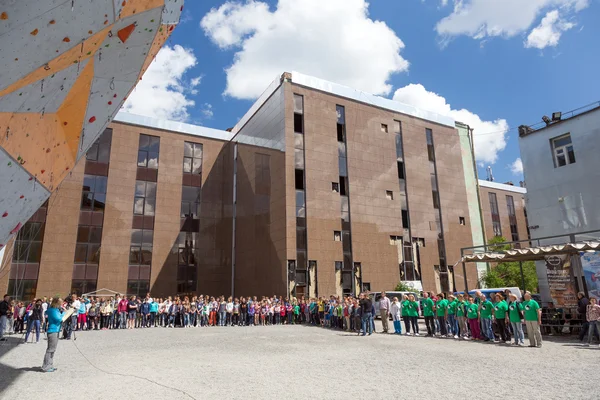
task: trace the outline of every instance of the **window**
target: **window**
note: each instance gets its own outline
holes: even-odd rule
[[[395,120],[394,121],[394,133],[401,134],[402,132],[402,125],[401,121]]]
[[[295,172],[295,188],[298,190],[304,190],[304,171],[299,169],[296,169]]]
[[[334,231],[334,241],[339,242],[342,240],[341,231]]]
[[[513,196],[509,195],[507,195],[506,198],[508,211],[508,215],[511,216],[516,216],[514,201],[514,200]]]
[[[430,129],[426,129],[426,137],[427,143],[428,155],[429,161],[434,162],[435,160],[435,154],[434,150],[433,139],[432,130]]]
[[[425,239],[423,238],[413,237],[413,243],[415,243],[420,247],[425,247]]]
[[[198,219],[200,211],[201,195],[201,188],[197,187],[187,186],[182,186],[181,218],[189,218]]]
[[[138,167],[144,167],[152,169],[158,169],[158,165],[160,142],[160,138],[155,136],[140,134],[139,142],[138,161]]]
[[[437,190],[432,190],[433,207],[436,209],[439,209],[440,207],[440,203],[439,194]]]
[[[336,105],[337,121],[337,140],[340,142],[345,142],[345,110],[344,106]]]
[[[132,229],[130,250],[129,265],[150,265],[152,260],[153,231],[151,230]]]
[[[459,224],[462,225],[466,225],[465,217],[459,217]]]
[[[402,218],[402,222],[403,228],[404,228],[408,229],[410,226],[409,219],[409,215],[408,210],[402,210],[401,212]]]
[[[298,169],[304,169],[304,150],[300,149],[294,149],[294,158],[295,168]]]
[[[390,245],[401,245],[402,243],[402,237],[400,236],[391,235],[390,238]]]
[[[508,195],[506,196],[509,219],[511,233],[511,237],[512,241],[519,241],[519,237],[518,233],[516,213],[513,196]]]
[[[492,218],[492,223],[493,231],[495,236],[502,236],[502,232],[500,220],[499,210],[498,208],[497,197],[495,193],[488,193]]]
[[[566,134],[557,138],[551,139],[552,146],[554,154],[555,167],[559,167],[575,163],[575,159],[574,150],[571,139],[570,134]]]
[[[337,182],[332,182],[332,192],[339,193],[340,191],[339,183]]]
[[[335,271],[341,271],[343,266],[343,262],[339,261],[335,261],[334,263]]]
[[[405,179],[404,164],[402,161],[398,161],[397,163],[398,173],[398,178],[401,179]]]
[[[156,197],[156,182],[136,181],[135,193],[134,206],[134,215],[140,215],[153,216],[155,215]]]
[[[347,177],[340,176],[339,178],[340,180],[340,194],[343,196],[347,196],[348,194],[348,188]]]
[[[100,246],[102,235],[102,227],[80,225],[78,228],[75,256],[75,262],[78,263],[99,264]]]
[[[306,207],[305,194],[304,190],[296,190],[296,217],[301,218],[306,218]]]
[[[112,129],[106,129],[100,137],[90,148],[86,154],[86,158],[88,161],[92,161],[100,163],[109,163],[110,152],[112,133]]]
[[[299,251],[300,250],[306,250],[307,248],[307,243],[306,228],[304,227],[298,227],[297,225],[296,230],[296,242],[297,254],[298,264],[300,264]]]
[[[386,124],[381,124],[381,131],[385,133],[388,133],[388,125]]]
[[[104,211],[106,202],[107,182],[107,176],[101,176],[91,175],[85,174],[83,182],[81,208],[83,210]]]
[[[13,261],[17,262],[32,263],[39,263],[41,258],[42,242],[44,235],[45,223],[28,222],[28,221],[18,232],[13,252]]]
[[[294,132],[302,134],[303,132],[303,116],[300,114],[296,114],[295,112],[294,117]]]
[[[386,191],[386,198],[389,200],[393,200],[393,192],[391,191]]]
[[[197,174],[202,174],[203,149],[203,145],[198,143],[184,142],[184,148],[183,171],[184,173]]]
[[[337,138],[338,142],[344,143],[345,142],[344,137],[344,125],[338,123],[337,126]]]
[[[293,96],[294,106],[294,113],[303,114],[303,96],[298,94],[294,94]]]

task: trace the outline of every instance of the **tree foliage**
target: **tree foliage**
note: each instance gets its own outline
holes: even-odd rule
[[[413,287],[410,286],[403,282],[400,282],[396,285],[395,290],[395,291],[408,292],[419,293],[419,291]]]
[[[494,288],[501,287],[522,287],[522,281],[524,280],[525,291],[538,292],[538,278],[534,261],[526,261],[522,263],[523,271],[523,280],[521,274],[521,270],[518,262],[509,262],[499,263],[496,265],[492,264],[491,269],[481,278],[486,287]],[[500,245],[507,240],[502,237],[495,237],[488,240],[488,244],[493,246],[488,247],[488,250],[495,251],[500,251],[510,249],[510,245]]]

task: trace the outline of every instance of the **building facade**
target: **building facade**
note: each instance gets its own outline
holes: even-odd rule
[[[600,144],[598,140],[600,133],[600,104],[596,103],[594,107],[587,107],[573,112],[557,115],[540,128],[523,126],[519,127],[519,143],[527,188],[527,210],[532,239],[559,236],[553,239],[542,240],[541,244],[555,244],[599,238],[599,232],[584,234],[583,232],[596,231],[600,230],[600,215],[597,211],[600,190],[595,183],[600,176]],[[545,302],[551,301],[544,262],[536,262],[540,291]],[[573,257],[572,264],[577,290],[584,290],[585,283],[579,257]]]
[[[43,208],[25,226],[13,247],[27,249],[25,258],[14,251],[9,268],[0,271],[0,284],[17,297],[48,296],[70,292],[84,293],[103,288],[130,294],[150,292],[158,296],[186,293],[234,294],[238,296],[284,294],[311,296],[393,289],[400,281],[428,291],[450,291],[465,288],[462,268],[453,268],[460,259],[460,249],[474,245],[472,223],[481,226],[481,220],[473,220],[475,180],[464,177],[472,162],[463,162],[464,143],[451,119],[294,72],[274,81],[231,132],[122,114],[113,122]],[[477,286],[478,273],[475,266],[466,271],[470,289]]]
[[[494,237],[504,237],[507,242],[513,242],[524,241],[518,245],[522,247],[528,247],[529,232],[525,202],[525,197],[528,190],[523,187],[483,180],[479,180],[479,189],[484,226],[486,239],[488,240]]]

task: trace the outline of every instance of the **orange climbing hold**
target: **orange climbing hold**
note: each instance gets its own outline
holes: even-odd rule
[[[126,5],[126,1],[123,1],[122,3],[122,7],[125,7]]]
[[[56,22],[54,19],[49,22],[50,25],[54,25]]]
[[[132,24],[128,26],[120,30],[119,30],[117,35],[122,42],[125,43],[128,39],[135,29],[135,24]]]
[[[8,14],[6,12],[2,12],[0,15],[0,20],[7,20],[8,18]]]
[[[70,42],[70,38],[69,37],[65,37],[63,40],[63,42],[69,43]]]
[[[32,31],[29,33],[33,36],[36,36],[39,32],[39,31],[37,28]]]

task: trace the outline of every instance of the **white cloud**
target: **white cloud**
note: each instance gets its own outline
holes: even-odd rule
[[[558,45],[558,43],[563,32],[572,28],[576,25],[561,19],[558,10],[554,10],[547,13],[545,17],[541,21],[540,25],[533,29],[528,36],[525,42],[525,47],[543,49],[549,46],[553,47]]]
[[[477,115],[468,110],[464,109],[457,110],[452,108],[447,102],[445,98],[433,92],[428,92],[422,84],[411,84],[397,90],[394,95],[395,100],[423,109],[435,112],[442,115],[449,116],[460,122],[467,124],[474,129],[474,140],[475,154],[478,162],[482,164],[485,163],[493,164],[497,161],[499,153],[505,149],[506,145],[506,140],[505,135],[509,128],[507,121],[504,119],[497,119],[493,121],[484,121]]]
[[[389,80],[392,74],[408,70],[409,64],[400,54],[405,45],[384,22],[371,20],[368,15],[368,3],[364,0],[279,0],[275,9],[271,11],[265,2],[250,0],[242,4],[230,0],[217,9],[213,8],[200,22],[207,36],[222,49],[233,48],[237,50],[232,64],[227,70],[227,86],[224,94],[238,98],[251,99],[258,97],[275,77],[284,72],[297,71],[327,79],[375,94],[389,94],[392,89]]]
[[[184,121],[189,118],[188,107],[193,107],[196,103],[186,97],[186,86],[190,83],[185,81],[184,74],[198,62],[192,50],[186,49],[176,44],[174,47],[166,46],[161,49],[154,60],[150,65],[143,77],[122,107],[124,111],[136,114],[159,118]]]
[[[590,0],[454,0],[454,9],[452,13],[439,21],[436,27],[437,33],[447,40],[454,36],[465,35],[478,40],[494,36],[511,37],[523,33],[529,29],[544,10],[550,7],[559,7],[567,14],[572,14],[580,11],[589,6]]]
[[[518,175],[522,175],[523,173],[523,164],[521,158],[517,158],[514,163],[513,162],[510,166],[510,168],[513,174]]]
[[[201,112],[204,119],[210,119],[212,118],[214,114],[212,105],[208,103],[205,103],[200,111]]]

